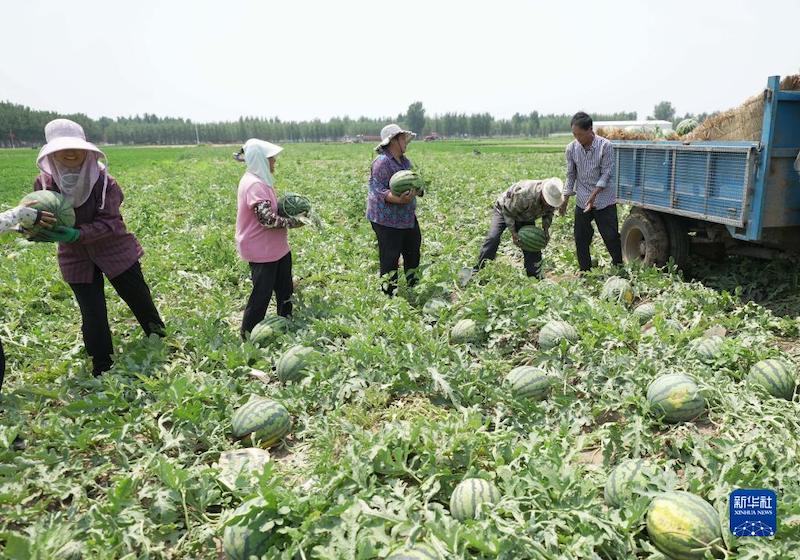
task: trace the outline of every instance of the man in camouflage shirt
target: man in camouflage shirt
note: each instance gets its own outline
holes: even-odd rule
[[[535,225],[536,219],[541,219],[541,226],[549,242],[549,231],[555,211],[563,202],[564,198],[562,193],[563,183],[559,178],[553,177],[545,180],[525,180],[515,183],[498,197],[493,207],[491,225],[480,252],[477,265],[471,269],[473,273],[481,269],[487,260],[493,260],[496,255],[503,231],[507,228],[511,230],[513,242],[519,247],[518,230],[525,225]],[[523,251],[525,271],[529,277],[541,278],[541,265],[542,255],[540,251]]]

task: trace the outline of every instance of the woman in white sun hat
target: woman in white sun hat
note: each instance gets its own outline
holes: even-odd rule
[[[513,184],[497,198],[493,206],[491,225],[480,252],[477,263],[471,272],[476,272],[485,265],[486,261],[495,259],[503,231],[507,228],[511,230],[514,244],[519,246],[517,231],[525,225],[535,225],[537,219],[541,220],[541,227],[545,233],[545,239],[549,242],[549,232],[555,210],[559,208],[565,199],[562,193],[563,184],[560,178],[553,177],[543,180],[524,180]],[[541,278],[542,272],[541,268],[542,258],[541,251],[527,251],[523,249],[524,266],[528,277]]]
[[[292,313],[291,297],[293,293],[292,256],[288,241],[288,229],[303,226],[302,222],[293,218],[278,215],[278,201],[274,187],[275,181],[273,176],[277,156],[283,148],[269,142],[257,139],[250,139],[244,145],[240,153],[233,156],[238,160],[244,160],[248,169],[239,182],[237,200],[236,244],[240,257],[249,264],[253,286],[244,313],[240,334],[244,340],[254,326],[264,319],[273,293],[275,293],[277,315],[287,317]]]
[[[412,169],[412,163],[405,155],[408,144],[416,136],[413,132],[403,129],[396,124],[389,124],[380,131],[381,142],[374,150],[379,154],[372,163],[369,185],[366,216],[376,234],[378,245],[380,273],[381,277],[388,276],[382,287],[383,291],[389,295],[395,294],[400,257],[402,254],[407,283],[411,287],[417,282],[416,270],[420,263],[421,255],[421,233],[416,214],[416,197],[424,194],[412,188],[401,195],[393,194],[389,186],[391,177],[399,171]]]
[[[135,236],[128,232],[120,212],[123,197],[122,190],[100,161],[106,155],[87,139],[80,124],[67,119],[55,119],[45,126],[46,144],[39,153],[36,163],[41,171],[34,183],[34,190],[50,190],[61,193],[74,207],[76,219],[75,227],[57,226],[32,236],[31,240],[58,242],[58,261],[64,280],[70,285],[81,311],[83,337],[87,352],[92,358],[94,375],[98,375],[111,368],[113,351],[112,336],[108,321],[104,287],[104,275],[132,311],[145,333],[164,336],[164,324],[155,306],[139,264],[144,252]]]

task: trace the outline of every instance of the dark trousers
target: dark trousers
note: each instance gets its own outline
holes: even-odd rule
[[[244,340],[247,334],[265,317],[273,292],[275,293],[276,299],[277,314],[286,317],[290,316],[292,312],[291,298],[293,293],[292,258],[291,251],[278,261],[266,263],[249,263],[253,287],[244,312],[243,321],[240,334]]]
[[[397,287],[399,259],[402,254],[404,267],[408,287],[415,285],[418,279],[415,271],[419,266],[421,258],[421,246],[422,240],[420,226],[415,218],[414,228],[403,229],[390,227],[371,222],[377,238],[379,254],[380,272],[381,277],[388,275],[387,280],[382,283],[382,290],[389,295],[393,295]]]
[[[594,233],[591,222],[594,221],[614,264],[621,265],[622,261],[621,241],[618,227],[617,206],[613,204],[599,210],[592,210],[586,214],[580,207],[575,206],[574,234],[577,258],[581,271],[589,271],[592,266],[590,254],[590,246]]]
[[[92,283],[70,284],[80,308],[82,319],[82,332],[86,349],[93,361],[93,373],[97,375],[111,368],[113,348],[111,332],[109,325],[104,290],[104,278],[100,269],[95,267]],[[155,334],[164,336],[164,324],[155,306],[148,286],[143,276],[139,261],[115,278],[109,280],[115,290],[130,308],[146,335]]]
[[[495,207],[492,212],[491,224],[487,235],[481,248],[477,265],[472,269],[476,272],[484,266],[487,260],[494,260],[501,241],[501,237],[507,226],[501,212]],[[532,277],[541,277],[541,267],[542,255],[540,251],[527,251],[523,250],[524,264],[527,276]],[[535,225],[535,220],[528,222],[515,222],[514,228],[515,232],[525,225]]]

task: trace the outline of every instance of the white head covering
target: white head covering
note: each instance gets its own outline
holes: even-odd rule
[[[271,187],[274,186],[274,179],[270,171],[269,166],[268,158],[277,156],[283,148],[275,144],[262,140],[251,138],[243,146],[245,162],[247,166],[247,171],[258,177]]]
[[[548,205],[555,208],[560,207],[563,203],[565,198],[562,191],[563,189],[563,183],[561,179],[557,177],[551,177],[542,183],[542,190],[544,198]]]
[[[403,129],[398,125],[393,123],[383,127],[380,133],[381,141],[379,145],[374,149],[377,151],[389,144],[392,139],[399,134],[405,134],[407,142],[416,137],[416,133]]]
[[[85,134],[82,128],[79,124],[67,119],[55,119],[47,124],[45,128],[46,145],[42,147],[37,158],[37,164],[41,171],[51,176],[64,197],[76,208],[84,204],[89,197],[93,187],[99,177],[101,170],[105,167],[99,160],[107,156],[93,144],[86,141]],[[80,168],[72,169],[59,164],[52,155],[56,152],[69,149],[82,150],[87,152],[86,158]],[[104,208],[107,184],[107,174],[105,174],[100,209]]]

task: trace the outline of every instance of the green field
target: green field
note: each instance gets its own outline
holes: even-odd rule
[[[492,200],[514,180],[564,175],[562,142],[528,145],[518,141],[412,143],[408,154],[431,184],[417,208],[423,236],[423,277],[419,286],[390,300],[380,293],[374,235],[363,214],[372,145],[287,144],[276,165],[277,188],[309,195],[326,225],[290,231],[297,285],[294,326],[265,349],[241,343],[237,333],[250,285],[247,265],[239,260],[233,242],[237,185],[244,168],[230,157],[234,147],[162,148],[108,148],[110,170],[124,190],[123,216],[146,250],[142,267],[169,331],[165,340],[145,339],[130,312],[107,283],[107,296],[116,352],[114,370],[95,380],[83,350],[77,305],[58,271],[54,246],[29,243],[12,234],[0,236],[0,330],[8,358],[0,421],[0,558],[220,559],[223,528],[238,505],[254,495],[265,499],[258,525],[267,533],[263,558],[380,559],[405,542],[425,542],[443,558],[662,559],[645,531],[645,514],[654,493],[679,488],[703,497],[719,511],[728,558],[797,560],[800,536],[800,402],[774,398],[742,381],[754,362],[779,355],[798,364],[798,268],[793,263],[732,260],[717,265],[692,264],[697,282],[674,272],[632,267],[622,272],[634,286],[636,302],[655,301],[654,331],[644,333],[628,308],[598,297],[611,268],[598,235],[592,250],[602,267],[578,278],[569,217],[555,219],[553,240],[545,252],[545,282],[526,279],[518,251],[506,237],[497,259],[463,291],[454,284],[458,269],[474,262],[486,230]],[[292,415],[293,427],[262,472],[220,484],[219,453],[246,445],[231,438],[231,415],[254,393],[282,402]],[[727,530],[728,493],[737,488],[773,488],[778,494],[780,528],[775,538],[732,538]],[[665,425],[646,401],[647,385],[660,374],[676,372],[692,375],[705,396],[707,412],[692,422]],[[657,473],[620,508],[606,506],[602,490],[613,466],[639,456],[652,462]],[[29,189],[36,172],[34,150],[0,151],[0,210],[14,205]],[[503,497],[473,520],[456,521],[448,509],[453,487],[468,476],[492,480]],[[501,380],[514,366],[541,365],[557,380],[549,397],[540,402],[518,399]],[[301,342],[320,353],[301,383],[281,385],[270,371],[283,350]],[[538,348],[537,333],[550,318],[570,321],[580,340],[545,351]],[[711,360],[700,360],[689,343],[710,328],[725,329],[722,351]],[[462,317],[476,320],[484,338],[477,344],[450,344],[449,329]],[[424,302],[444,293],[454,302],[435,319],[421,312]],[[271,375],[267,384],[249,375],[252,368]]]

